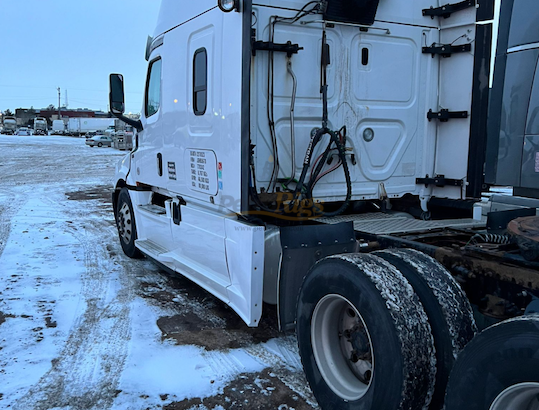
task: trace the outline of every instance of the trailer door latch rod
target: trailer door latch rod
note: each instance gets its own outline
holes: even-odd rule
[[[431,9],[422,9],[423,16],[431,16],[431,18],[437,17],[450,18],[451,14],[468,8],[477,6],[475,0],[466,0],[461,2],[452,4],[447,4],[440,7],[435,8],[431,6]]]
[[[427,114],[429,122],[435,118],[441,122],[447,122],[451,119],[464,119],[468,118],[468,111],[450,111],[447,109],[443,109],[439,112],[433,112],[431,108]]]
[[[303,50],[303,47],[301,47],[297,44],[292,44],[290,40],[284,44],[274,43],[272,42],[256,41],[252,43],[252,55],[255,56],[257,50],[265,51],[280,52],[284,52],[288,55],[286,56],[291,58],[292,54],[298,54],[299,50]]]
[[[433,59],[435,55],[439,55],[445,58],[451,57],[452,54],[458,53],[471,52],[471,43],[464,44],[460,45],[455,45],[447,44],[437,45],[434,43],[430,46],[426,46],[421,49],[424,54],[432,54]]]

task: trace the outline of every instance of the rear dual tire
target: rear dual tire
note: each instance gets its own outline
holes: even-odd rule
[[[296,329],[300,354],[307,379],[322,409],[371,410],[413,410],[426,408],[431,399],[436,369],[435,362],[434,344],[427,316],[416,294],[400,272],[381,258],[373,255],[347,254],[327,258],[316,264],[305,278],[298,299]]]
[[[313,267],[305,279],[298,299],[297,316],[297,335],[300,352],[306,375],[315,396],[323,409],[376,410],[438,410],[442,408],[448,379],[457,355],[475,335],[476,328],[471,307],[466,296],[447,270],[431,257],[413,250],[399,249],[363,254],[340,255],[325,259]],[[370,377],[365,377],[357,369],[370,370]],[[353,315],[358,317],[355,323],[350,320]],[[351,341],[344,340],[351,332]]]
[[[436,354],[436,385],[429,410],[438,410],[442,408],[444,401],[446,388],[450,373],[453,367],[457,356],[472,339],[477,331],[472,309],[466,296],[458,284],[447,270],[435,260],[424,253],[411,249],[391,249],[373,253],[391,264],[401,272],[413,288],[419,298],[428,317],[434,339]]]

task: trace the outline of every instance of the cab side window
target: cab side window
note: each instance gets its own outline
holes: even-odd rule
[[[195,51],[193,61],[193,109],[195,115],[202,115],[205,113],[207,105],[207,53],[205,48],[202,48]]]
[[[151,62],[149,68],[146,87],[145,113],[146,117],[149,117],[156,113],[159,110],[161,97],[161,73],[162,61],[160,58]]]

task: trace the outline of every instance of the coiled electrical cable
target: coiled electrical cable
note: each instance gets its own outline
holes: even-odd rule
[[[468,244],[476,245],[482,243],[495,244],[506,245],[511,243],[511,238],[507,235],[486,233],[484,234],[474,234],[468,242]]]

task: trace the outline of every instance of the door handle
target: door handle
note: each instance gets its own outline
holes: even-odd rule
[[[157,154],[157,159],[158,175],[161,176],[163,175],[163,163],[162,154],[160,153]]]

